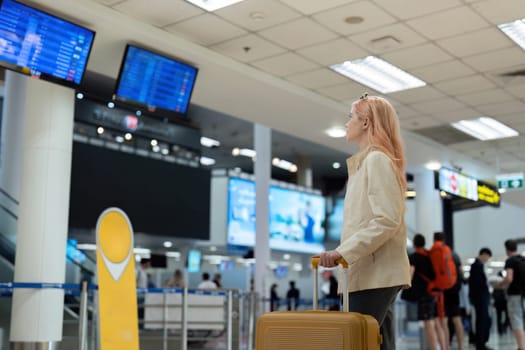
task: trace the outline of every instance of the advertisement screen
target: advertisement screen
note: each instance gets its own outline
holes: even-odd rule
[[[306,253],[317,253],[324,250],[323,244],[325,233],[324,225],[325,215],[325,199],[321,196],[275,186],[271,186],[269,190],[270,244],[271,248],[276,249],[301,252]]]
[[[188,251],[187,262],[187,271],[190,272],[198,272],[200,271],[202,256],[200,251],[192,249]]]
[[[227,236],[228,244],[232,245],[247,246],[254,246],[255,242],[256,214],[255,183],[250,180],[235,178],[230,178],[228,186],[228,207]]]
[[[343,224],[344,198],[342,197],[336,198],[334,200],[333,208],[327,219],[328,223],[327,224],[327,239],[331,241],[340,241],[342,228]]]
[[[321,196],[275,186],[269,186],[269,228],[270,234],[269,243],[271,249],[315,254],[324,250],[323,244],[325,233],[324,225],[325,217],[325,199]],[[255,183],[250,180],[234,178],[230,178],[228,192],[228,210],[227,239],[229,245],[254,247],[255,243],[256,227]]]
[[[439,189],[451,194],[474,201],[478,201],[478,184],[476,179],[467,176],[447,168],[441,168],[439,171]]]

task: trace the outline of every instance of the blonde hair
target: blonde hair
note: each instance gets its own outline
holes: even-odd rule
[[[374,96],[365,96],[353,103],[353,109],[359,118],[363,119],[368,118],[369,124],[368,140],[370,149],[374,149],[382,152],[388,156],[393,162],[402,194],[404,195],[407,186],[405,173],[406,161],[404,150],[404,146],[401,135],[398,116],[390,103],[385,98]]]

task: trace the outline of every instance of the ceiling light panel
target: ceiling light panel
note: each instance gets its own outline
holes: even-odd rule
[[[509,127],[490,117],[480,117],[480,118],[468,120],[463,120],[450,124],[455,128],[463,132],[481,140],[490,140],[511,137],[520,135],[517,131]]]
[[[502,31],[516,43],[525,50],[525,19],[521,19],[511,22],[498,25],[498,28]]]
[[[216,147],[220,146],[220,142],[217,140],[203,136],[203,137],[200,138],[200,142],[202,146],[209,147],[209,148]]]
[[[333,65],[329,68],[356,81],[384,94],[410,89],[425,86],[425,82],[396,67],[389,63],[374,56],[368,56],[368,57],[351,61],[346,61],[342,63]]]
[[[185,0],[207,11],[211,12],[234,4],[242,1],[244,0]]]

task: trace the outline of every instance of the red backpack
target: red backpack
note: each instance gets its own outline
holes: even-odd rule
[[[442,242],[435,242],[429,251],[429,256],[431,260],[435,275],[435,279],[431,283],[433,288],[441,290],[446,290],[452,288],[455,284],[457,280],[457,272],[455,262],[450,248]]]

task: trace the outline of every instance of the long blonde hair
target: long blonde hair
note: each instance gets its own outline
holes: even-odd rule
[[[393,162],[402,194],[404,195],[407,186],[405,173],[406,161],[404,146],[401,135],[399,121],[397,114],[392,106],[386,99],[376,96],[366,96],[358,100],[353,103],[353,109],[357,116],[363,119],[368,118],[370,124],[368,133],[370,149],[374,149],[385,153]]]

